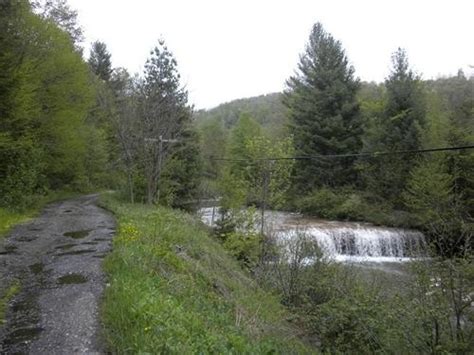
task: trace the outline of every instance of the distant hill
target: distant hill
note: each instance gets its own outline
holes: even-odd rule
[[[282,103],[282,93],[273,93],[249,98],[239,99],[226,103],[220,105],[214,108],[207,110],[200,110],[195,113],[195,120],[198,125],[208,120],[218,120],[222,122],[225,128],[229,129],[233,127],[242,113],[248,113],[269,132],[277,134],[284,131],[288,121],[286,108]]]

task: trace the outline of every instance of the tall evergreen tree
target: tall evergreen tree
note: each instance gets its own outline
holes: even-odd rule
[[[111,56],[106,47],[105,43],[99,41],[95,41],[92,45],[88,62],[91,69],[99,78],[107,82],[110,80],[112,72]]]
[[[202,173],[202,162],[200,158],[199,145],[199,137],[194,127],[187,123],[181,133],[178,142],[174,144],[171,150],[169,158],[163,168],[162,177],[160,183],[160,202],[175,208],[179,208],[187,210],[192,210],[197,206],[196,202],[198,198],[200,177]]]
[[[385,130],[384,143],[387,148],[394,150],[398,149],[411,150],[417,149],[421,147],[421,129],[424,124],[425,118],[425,107],[419,77],[410,70],[406,53],[403,49],[399,48],[392,56],[392,70],[390,75],[385,82],[387,90],[387,97],[384,115],[384,122]]]
[[[179,141],[187,124],[191,119],[191,110],[187,103],[188,97],[187,92],[181,85],[176,60],[163,41],[160,41],[158,46],[151,52],[151,57],[146,61],[144,76],[140,89],[140,113],[142,149],[142,162],[146,183],[146,203],[156,202],[159,198],[159,185],[163,167],[167,158],[173,150],[173,141]]]
[[[439,79],[431,85],[437,93],[443,97],[443,105],[448,112],[449,126],[445,129],[447,144],[449,146],[463,146],[472,144],[474,141],[474,77],[467,79],[461,69],[457,76],[449,78]],[[460,203],[464,206],[463,213],[466,220],[474,221],[474,151],[465,150],[447,155],[447,164],[449,171],[454,176],[454,188],[456,192],[460,197]]]
[[[369,151],[397,151],[416,150],[422,148],[422,129],[425,124],[425,102],[420,79],[409,67],[408,59],[405,51],[400,48],[392,56],[392,70],[385,82],[386,90],[385,106],[379,121],[378,134],[364,147]],[[370,190],[393,204],[398,208],[403,208],[402,194],[405,189],[411,171],[417,162],[415,155],[393,155],[388,159],[381,159],[377,157],[369,160],[366,171]]]
[[[320,23],[316,23],[313,27],[305,52],[301,55],[297,73],[287,81],[288,88],[285,93],[285,104],[288,105],[297,156],[311,156],[341,154],[358,152],[361,146],[362,123],[356,96],[359,85],[359,80],[354,78],[354,69],[350,64],[341,44],[325,31]],[[340,159],[320,158],[309,160],[298,160],[295,166],[295,179],[296,187],[299,192],[304,192],[323,185],[339,186],[355,182],[356,176],[353,158]]]

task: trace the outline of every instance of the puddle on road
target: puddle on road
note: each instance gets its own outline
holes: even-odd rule
[[[92,253],[93,253],[97,251],[94,249],[84,249],[82,250],[66,252],[58,254],[56,255],[59,256],[74,255],[78,255]]]
[[[15,239],[19,242],[30,242],[35,240],[38,238],[35,236],[20,236],[22,237],[18,237]]]
[[[43,226],[33,226],[28,229],[30,231],[39,231],[43,230]]]
[[[73,231],[64,233],[64,236],[69,237],[76,239],[81,239],[87,237],[91,231],[90,228],[89,230],[85,230]]]
[[[44,264],[40,262],[38,263],[36,263],[29,266],[30,271],[34,274],[37,275],[43,272],[44,270]]]
[[[37,338],[43,330],[39,325],[40,320],[38,300],[39,290],[46,286],[46,275],[47,271],[44,270],[44,265],[40,262],[29,265],[29,271],[19,275],[19,279],[21,284],[21,289],[18,295],[14,297],[8,316],[4,336],[1,340],[2,342],[1,351],[10,354],[24,354],[29,353],[29,346],[32,341]]]
[[[67,274],[67,275],[60,277],[57,279],[57,283],[60,285],[77,284],[87,283],[87,278],[84,276],[80,274]]]
[[[70,244],[66,244],[55,247],[55,249],[60,250],[68,250],[74,247],[75,246],[77,245],[73,243],[68,243]]]
[[[0,251],[0,255],[7,255],[16,254],[17,246],[13,245],[6,245],[5,247],[4,245],[3,251]]]

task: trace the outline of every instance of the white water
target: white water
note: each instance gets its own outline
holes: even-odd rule
[[[425,240],[422,233],[415,231],[395,228],[379,227],[364,223],[330,221],[308,218],[304,218],[300,215],[281,212],[267,211],[265,215],[267,231],[282,245],[303,235],[308,238],[314,239],[326,257],[343,262],[401,262],[410,260],[414,257],[422,257],[426,249]],[[213,225],[219,217],[218,208],[204,208],[200,210],[202,221],[209,225]]]

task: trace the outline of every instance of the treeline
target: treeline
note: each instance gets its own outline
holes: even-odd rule
[[[384,83],[361,83],[355,76],[355,72],[340,42],[335,39],[318,23],[313,28],[305,51],[302,55],[295,75],[288,79],[286,92],[270,96],[280,101],[280,112],[272,123],[273,109],[279,106],[262,97],[226,104],[197,116],[202,137],[202,151],[205,158],[205,170],[209,177],[225,177],[229,169],[238,182],[235,186],[246,186],[246,204],[259,204],[262,200],[252,188],[252,178],[241,178],[242,173],[248,174],[256,163],[248,149],[257,135],[264,134],[272,147],[285,139],[292,141],[293,156],[306,158],[286,163],[291,172],[283,201],[273,207],[300,211],[326,218],[362,220],[388,225],[414,227],[424,230],[431,238],[437,252],[450,256],[473,248],[474,150],[465,150],[420,154],[415,151],[430,148],[467,146],[474,144],[473,77],[469,78],[460,70],[456,76],[434,80],[424,80],[410,68],[406,52],[402,49],[395,50],[391,59],[391,71]],[[254,159],[289,156],[260,153]],[[377,153],[413,151],[412,153],[377,155]],[[235,150],[235,140],[240,140],[242,149]],[[236,173],[235,164],[240,165],[240,173]],[[242,116],[232,125],[237,114]],[[271,203],[271,192],[266,199]],[[286,115],[286,120],[281,119],[281,114]],[[268,116],[262,117],[262,113],[268,112]]]
[[[214,121],[222,122],[224,129],[230,129],[236,125],[241,113],[249,114],[254,120],[258,122],[269,135],[273,136],[286,134],[286,127],[288,124],[288,116],[286,107],[283,105],[281,93],[273,93],[249,98],[239,99],[226,103],[221,104],[214,108],[207,110],[198,110],[194,115],[196,121],[199,125],[205,122]]]
[[[192,109],[187,102],[187,93],[180,84],[176,61],[162,41],[152,51],[142,76],[131,76],[125,69],[113,67],[105,44],[100,42],[94,44],[88,61],[84,60],[81,47],[82,31],[77,22],[77,15],[64,0],[29,2],[25,0],[4,0],[0,5],[0,206],[20,209],[29,205],[35,198],[56,190],[88,191],[103,188],[122,189],[131,200],[153,203],[160,201],[174,206],[186,206],[188,201],[193,199],[197,188],[199,173],[197,137],[190,125]]]
[[[73,188],[84,188],[99,181],[103,176],[104,157],[99,156],[92,150],[101,150],[106,145],[100,130],[89,115],[94,99],[94,83],[88,67],[75,46],[75,38],[68,32],[57,25],[62,19],[57,17],[58,13],[49,7],[40,10],[39,14],[34,12],[30,4],[25,1],[1,1],[0,6],[0,97],[0,197],[2,205],[13,206],[23,206],[29,204],[31,196],[45,193],[48,189]],[[74,18],[66,19],[72,25]]]

